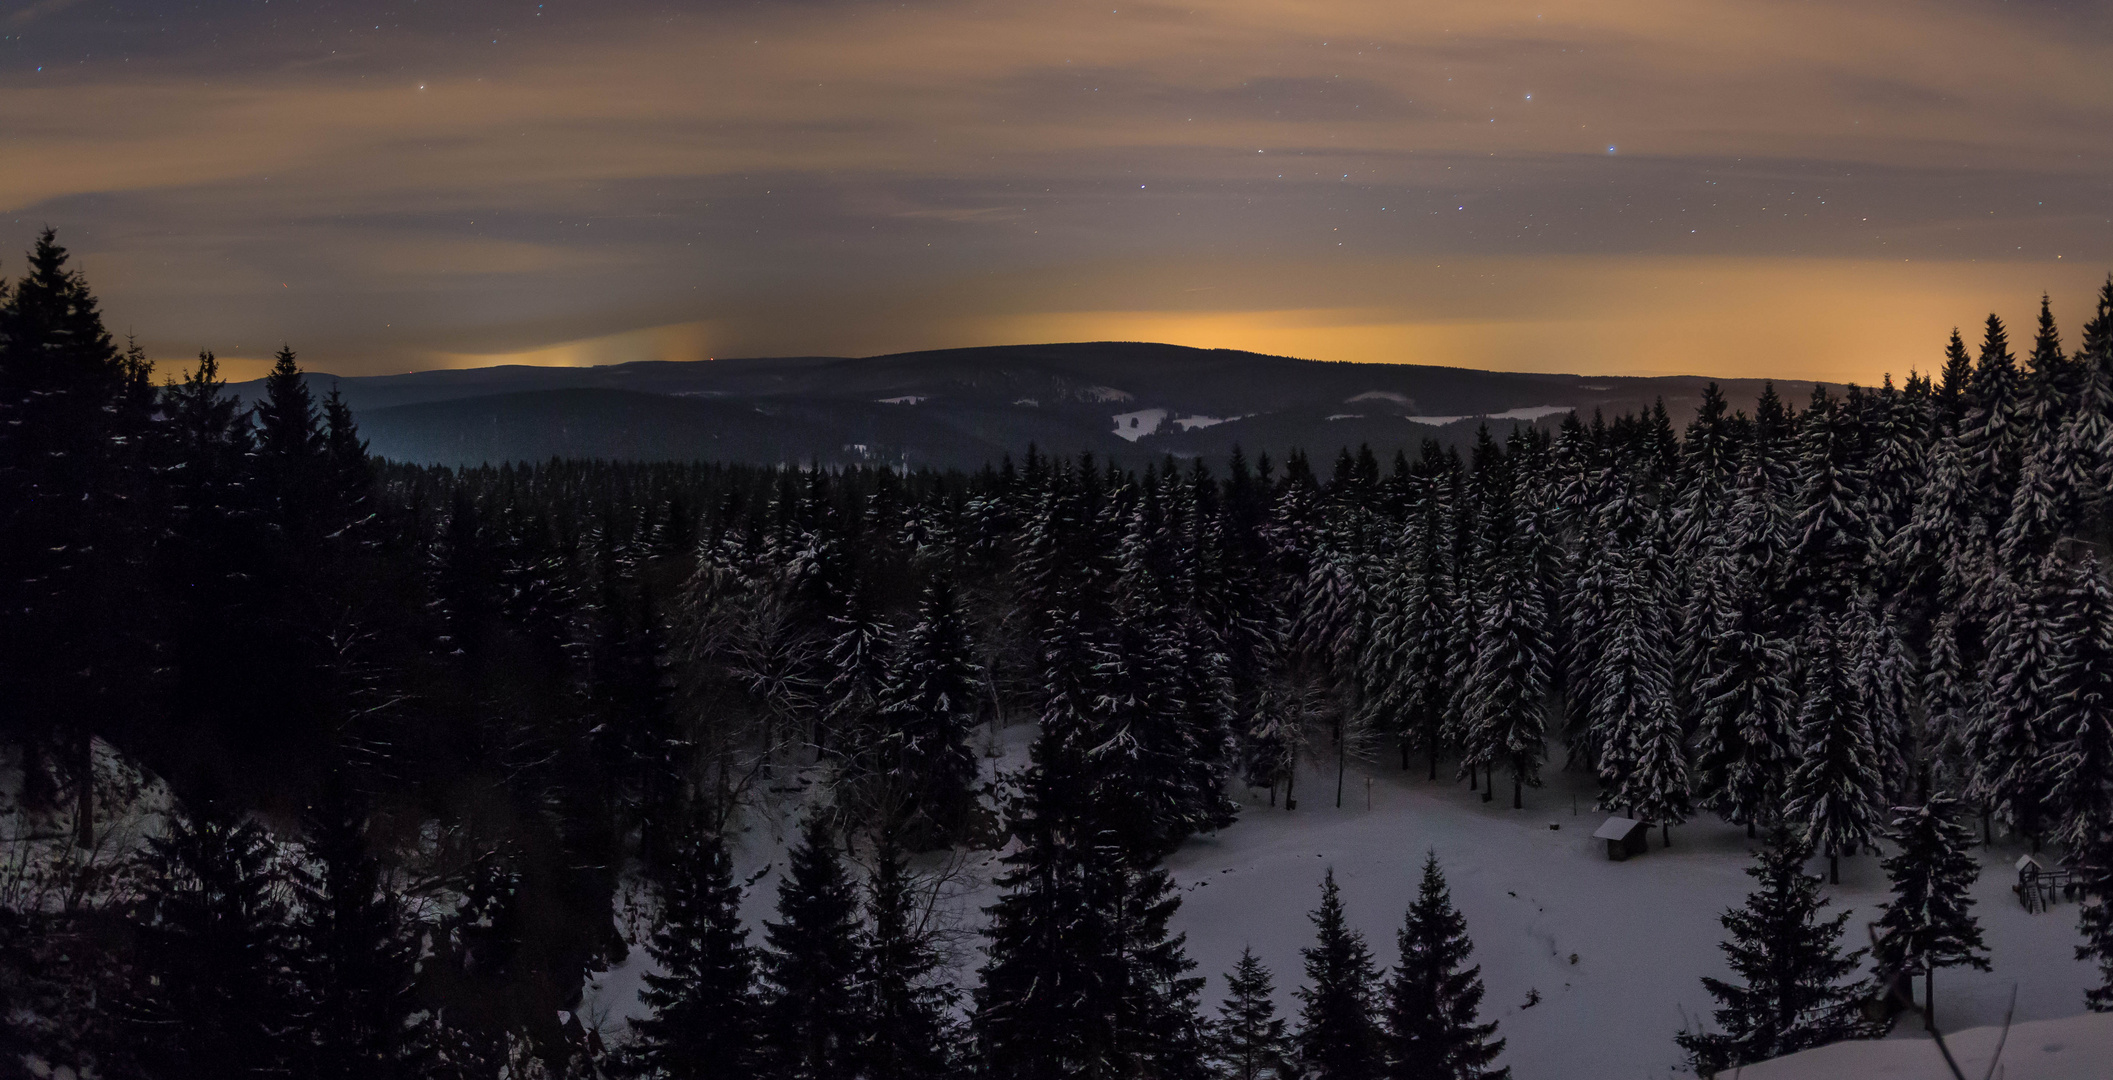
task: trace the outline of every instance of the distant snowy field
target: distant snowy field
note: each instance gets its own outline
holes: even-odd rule
[[[1225,988],[1222,976],[1249,944],[1275,974],[1280,1012],[1295,1019],[1302,958],[1324,869],[1334,867],[1350,917],[1383,965],[1395,958],[1394,934],[1414,894],[1423,853],[1436,850],[1473,938],[1487,988],[1484,1017],[1498,1019],[1515,1080],[1633,1080],[1686,1075],[1674,1033],[1709,1021],[1712,1002],[1698,980],[1704,975],[1724,976],[1719,915],[1749,892],[1750,846],[1742,831],[1710,818],[1675,828],[1669,851],[1654,830],[1648,855],[1613,863],[1590,834],[1606,816],[1592,811],[1593,780],[1550,768],[1546,787],[1526,792],[1527,809],[1513,812],[1501,774],[1497,801],[1486,804],[1462,782],[1427,782],[1420,759],[1408,772],[1351,762],[1340,811],[1334,806],[1334,760],[1307,761],[1297,781],[1298,811],[1268,807],[1265,792],[1250,792],[1240,821],[1219,835],[1190,841],[1168,861],[1183,898],[1173,927],[1187,934],[1189,955],[1209,979],[1203,998],[1212,1017]],[[1975,895],[1994,971],[1946,970],[1938,974],[1939,1015],[1948,1031],[2000,1024],[2015,985],[2018,1021],[2081,1015],[2092,968],[2074,959],[2077,905],[2066,901],[2045,914],[2027,915],[2010,890],[2020,848],[2000,843],[1981,852],[1984,870]],[[773,821],[750,826],[737,864],[742,877],[765,871],[748,893],[746,912],[755,931],[770,914],[796,805],[789,802]],[[1853,908],[1849,944],[1863,946],[1887,887],[1876,857],[1844,860],[1842,886],[1827,889],[1834,910]],[[613,1028],[640,1010],[634,998],[645,956],[636,950],[629,962],[591,984],[585,1018]],[[974,853],[964,868],[973,879],[950,903],[963,931],[977,929],[999,865],[991,853]],[[1001,733],[1001,766],[1023,764],[1034,725],[1018,724]],[[961,945],[962,986],[972,985],[980,956],[971,938]],[[1892,1038],[1922,1040],[1919,1016],[1906,1016]]]

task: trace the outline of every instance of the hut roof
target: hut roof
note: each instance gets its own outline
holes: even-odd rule
[[[1625,839],[1640,823],[1633,819],[1616,816],[1609,818],[1593,835],[1595,839],[1614,840]]]

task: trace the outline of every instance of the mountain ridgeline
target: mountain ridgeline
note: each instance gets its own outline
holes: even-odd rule
[[[592,368],[498,367],[371,377],[306,376],[316,396],[338,388],[379,456],[404,462],[461,465],[565,458],[640,461],[705,460],[767,464],[876,465],[973,469],[1033,445],[1137,465],[1163,457],[1222,459],[1236,446],[1282,459],[1291,449],[1367,445],[1387,458],[1431,438],[1464,448],[1483,418],[1501,433],[1517,424],[1551,425],[1566,412],[1643,413],[1662,400],[1676,425],[1686,424],[1708,379],[1696,377],[1601,377],[1493,372],[1403,364],[1347,364],[1149,343],[1105,342],[959,349],[858,358],[802,357],[632,363]],[[1762,380],[1725,380],[1719,390],[1735,408],[1750,408],[1763,389]],[[245,402],[264,392],[260,381],[230,387]]]

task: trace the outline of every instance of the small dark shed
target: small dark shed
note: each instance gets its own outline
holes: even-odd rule
[[[1606,841],[1609,860],[1622,861],[1632,856],[1645,853],[1648,848],[1648,835],[1650,827],[1648,823],[1617,816],[1609,818],[1594,834],[1594,838]]]

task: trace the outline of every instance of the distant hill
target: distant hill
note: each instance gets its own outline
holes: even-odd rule
[[[580,457],[643,460],[716,459],[763,463],[892,464],[975,467],[1035,444],[1056,454],[1086,451],[1123,461],[1227,455],[1235,444],[1254,454],[1301,448],[1318,459],[1364,443],[1386,456],[1435,436],[1449,445],[1470,441],[1480,421],[1501,432],[1518,423],[1555,424],[1569,411],[1620,413],[1644,410],[1661,398],[1677,424],[1685,424],[1709,378],[1689,376],[1645,378],[1511,373],[1415,365],[1338,363],[1149,343],[1103,342],[939,350],[862,358],[802,357],[635,363],[591,368],[500,367],[349,378],[310,374],[318,394],[339,386],[377,453],[395,460],[456,464]],[[1762,380],[1716,380],[1736,408],[1751,408]],[[260,381],[230,387],[246,399],[258,394]],[[1801,384],[1779,391],[1799,402],[1811,388]]]

